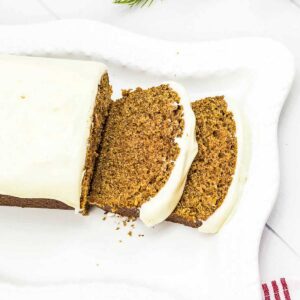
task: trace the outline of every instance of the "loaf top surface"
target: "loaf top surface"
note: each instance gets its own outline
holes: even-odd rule
[[[43,198],[59,200],[74,208],[79,210],[81,191],[81,184],[84,171],[87,147],[98,86],[102,76],[106,71],[106,66],[98,62],[80,61],[60,59],[0,55],[0,138],[1,142],[0,153],[0,194],[26,198]]]

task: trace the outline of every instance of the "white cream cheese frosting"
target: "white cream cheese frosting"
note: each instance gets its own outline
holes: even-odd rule
[[[192,163],[198,151],[198,145],[196,139],[196,133],[195,131],[196,121],[194,113],[192,109],[190,99],[185,89],[177,83],[173,82],[167,82],[166,84],[176,92],[180,98],[180,103],[178,104],[183,106],[183,113],[184,127],[182,136],[177,138],[175,142],[178,144],[180,150],[172,171],[170,177],[162,188],[157,194],[142,205],[140,209],[140,218],[148,227],[153,226],[165,220],[174,210],[181,198],[185,185],[188,173]]]
[[[93,113],[98,86],[102,76],[106,71],[106,66],[97,62],[79,61],[60,59],[0,55],[0,167],[0,194],[24,198],[44,198],[58,200],[78,210],[80,210],[81,185],[84,172],[85,160]]]
[[[249,146],[251,138],[250,133],[248,129],[247,122],[243,114],[241,109],[238,104],[233,101],[228,101],[225,96],[225,100],[228,106],[228,110],[232,112],[236,125],[236,134],[238,150],[237,157],[235,172],[233,176],[232,181],[227,194],[221,206],[206,220],[202,221],[202,225],[198,229],[199,231],[205,233],[217,233],[228,219],[229,219],[241,195],[244,183],[245,183],[250,159],[250,151]]]

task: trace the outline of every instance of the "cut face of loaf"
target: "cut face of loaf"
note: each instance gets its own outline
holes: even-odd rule
[[[81,201],[80,199],[82,213],[86,215],[88,208],[88,195],[90,191],[91,183],[94,172],[95,165],[99,150],[99,146],[101,143],[103,138],[104,128],[109,112],[110,106],[112,102],[111,97],[112,90],[109,84],[109,78],[106,72],[102,77],[99,85],[96,97],[96,101],[94,109],[92,122],[90,132],[86,157],[85,162],[85,169],[84,176],[82,182]]]
[[[150,153],[142,153],[141,148],[147,135],[143,136],[144,124],[141,120],[130,123],[121,124],[126,113],[122,109],[128,109],[130,115],[131,109],[138,109],[124,106],[125,99],[113,105],[107,125],[103,142],[102,152],[97,163],[91,195],[91,202],[106,210],[130,217],[138,217],[141,204],[150,196],[154,195],[163,186],[173,167],[172,161],[176,159],[178,149],[175,145],[172,147],[162,144],[160,148],[158,142],[150,142],[146,149]],[[191,104],[196,117],[196,137],[199,149],[198,153],[189,171],[183,194],[177,206],[167,220],[193,227],[200,227],[223,203],[226,197],[235,172],[237,157],[237,145],[236,126],[233,114],[229,111],[224,96],[202,99]],[[162,128],[168,128],[176,134],[176,130],[183,130],[174,126],[173,120],[173,131],[171,125]],[[154,118],[153,128],[160,129]],[[130,159],[131,165],[126,164],[126,159]],[[157,149],[150,151],[151,147],[157,147],[161,150]],[[159,152],[169,148],[170,152]],[[132,139],[132,135],[140,138]],[[128,142],[135,143],[132,147]],[[168,160],[162,160],[164,156]],[[174,115],[176,121],[178,116]],[[120,134],[116,134],[116,129]]]
[[[0,205],[31,207],[60,208],[65,209],[73,208],[84,213],[86,211],[87,197],[99,145],[101,141],[104,124],[111,104],[111,89],[106,69],[103,63],[57,59],[11,56],[0,56],[0,125],[1,135],[0,162],[2,167],[0,171]]]
[[[228,192],[236,172],[236,168],[238,151],[238,144],[235,117],[229,109],[224,97],[214,97],[192,102],[192,107],[196,116],[196,134],[199,151],[191,167],[182,197],[178,205],[171,215],[170,220],[194,227],[204,227],[203,225],[224,203],[228,201],[227,196],[231,196]],[[216,232],[223,223],[219,223],[215,228],[208,228],[207,232]],[[221,219],[229,217],[224,215]]]
[[[173,211],[181,197],[188,172],[197,151],[197,143],[195,137],[195,117],[190,105],[190,101],[182,87],[173,83],[163,85],[145,90],[138,88],[134,91],[124,91],[122,99],[116,101],[112,105],[104,132],[104,136],[93,180],[89,201],[90,205],[96,205],[106,210],[130,216],[139,216],[147,226],[152,226],[166,219]]]

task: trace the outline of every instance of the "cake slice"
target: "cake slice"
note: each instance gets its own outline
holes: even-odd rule
[[[190,105],[190,101],[183,87],[174,83],[170,83],[144,90],[139,88],[133,91],[123,91],[123,97],[112,104],[105,129],[104,136],[93,180],[89,201],[90,205],[96,205],[105,210],[128,216],[140,217],[146,225],[151,226],[163,221],[172,213],[181,197],[189,169],[198,149],[195,137],[195,117]]]
[[[196,116],[196,134],[199,150],[189,172],[187,182],[181,200],[169,219],[173,221],[194,227],[198,227],[201,232],[214,233],[218,231],[231,213],[238,198],[243,178],[240,171],[240,162],[242,153],[241,144],[242,146],[241,123],[238,110],[228,106],[228,102],[222,97],[213,97],[196,101],[191,105]]]
[[[98,62],[79,61],[71,60],[0,55],[0,132],[1,143],[0,152],[0,205],[28,207],[63,208],[73,208],[78,211],[85,213],[92,175],[99,145],[102,139],[102,132],[111,102],[111,91],[106,66]]]

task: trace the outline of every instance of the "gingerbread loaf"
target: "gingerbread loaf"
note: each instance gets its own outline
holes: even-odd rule
[[[177,83],[167,83],[156,87],[124,91],[121,99],[112,102],[107,68],[102,63],[57,59],[11,56],[0,56],[0,120],[1,136],[0,205],[27,207],[73,209],[86,214],[91,204],[111,212],[130,217],[139,217],[149,227],[166,220],[197,228],[205,232],[217,232],[228,217],[238,196],[239,164],[241,138],[238,133],[237,111],[233,111],[224,97],[205,98],[191,103],[185,89]]]

